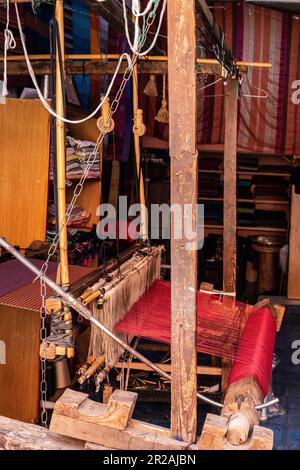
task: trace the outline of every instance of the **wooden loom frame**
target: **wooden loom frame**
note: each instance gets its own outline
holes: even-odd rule
[[[195,141],[196,99],[195,74],[189,74],[196,64],[195,43],[195,28],[190,26],[195,24],[195,0],[174,0],[174,7],[168,10],[168,25],[169,53],[168,62],[170,126],[171,180],[171,204],[176,203],[183,204],[192,202],[194,211],[193,216],[194,224],[197,199],[197,153]],[[172,332],[171,345],[172,363],[171,367],[172,377],[172,389],[171,430],[160,431],[145,423],[141,424],[153,438],[153,442],[164,446],[159,448],[189,448],[196,441],[196,347],[195,343],[196,327],[196,251],[187,252],[182,249],[184,239],[177,241],[172,239],[171,254],[173,260],[172,267]],[[229,196],[224,202],[224,291],[235,292],[236,270],[236,143],[237,121],[237,101],[238,77],[229,77],[226,96],[225,111],[224,193]],[[132,424],[131,416],[135,400],[134,396],[128,392],[126,396],[119,393],[118,399],[112,395],[112,400],[107,409],[102,407],[101,418],[93,421],[95,425],[105,427],[103,432],[110,428],[122,432],[124,437]],[[91,420],[82,418],[85,413],[78,411],[81,405],[88,399],[82,396],[79,402],[78,398],[64,395],[55,410],[54,416],[67,416],[71,419],[75,419],[77,424],[82,421],[88,421],[91,427]],[[107,424],[106,416],[111,406],[115,409],[122,408],[122,425],[118,424],[119,418],[111,424]],[[57,0],[57,15],[61,36],[63,31],[63,0]],[[62,269],[61,283],[67,285],[67,261]],[[159,434],[167,436],[169,443],[159,444]],[[58,137],[58,148],[63,149],[63,138]],[[57,109],[62,103],[62,96],[58,93]],[[63,171],[59,177],[63,186]],[[182,268],[187,273],[182,280]],[[217,61],[211,61],[210,65],[215,66]],[[182,43],[186,49],[182,55]],[[199,0],[202,7],[206,5],[203,1]],[[54,431],[62,428],[53,426]],[[64,203],[62,198],[61,214]],[[59,164],[63,163],[62,155]],[[58,119],[57,125],[62,127]]]

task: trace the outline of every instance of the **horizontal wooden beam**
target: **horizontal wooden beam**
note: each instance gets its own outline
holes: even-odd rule
[[[49,430],[40,426],[26,423],[9,418],[0,416],[0,449],[11,450],[84,450],[84,441],[74,439],[57,434],[49,432]]]
[[[132,370],[153,371],[150,367],[142,363],[138,362],[131,362],[129,365],[125,362],[117,362],[114,366],[114,367],[119,368],[123,368],[127,369],[128,367]],[[204,366],[197,366],[197,374],[200,375],[207,375],[220,376],[222,373],[222,369],[218,367]],[[156,365],[166,372],[171,372],[171,365],[169,364],[164,364],[160,363]]]
[[[111,61],[107,62],[99,61],[65,61],[65,73],[68,75],[87,75],[106,74],[110,75],[114,74],[117,65],[117,61]],[[167,62],[162,62],[155,61],[151,62],[140,62],[138,65],[138,74],[148,74],[163,75],[168,73],[168,66]],[[17,61],[9,61],[7,69],[10,76],[20,76],[28,75],[28,70],[25,62]],[[35,73],[38,76],[51,74],[51,70],[50,61],[46,61],[32,61],[31,63]],[[196,74],[217,75],[221,73],[221,67],[217,64],[201,64],[201,67],[197,70]],[[127,64],[123,63],[119,70],[120,74],[124,73]],[[0,74],[3,73],[3,63],[0,62]]]

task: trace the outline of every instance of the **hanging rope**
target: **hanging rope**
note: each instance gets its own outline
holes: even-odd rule
[[[145,9],[141,12],[140,9],[140,0],[132,0],[132,9],[131,7],[132,16],[135,18],[134,23],[134,37],[133,44],[130,38],[128,26],[127,9],[126,4],[126,0],[122,0],[123,6],[123,13],[125,25],[125,30],[127,41],[132,52],[139,57],[143,56],[148,55],[153,48],[158,38],[167,4],[167,0],[163,0],[158,26],[152,42],[148,49],[142,52],[141,51],[141,44],[144,40],[145,27],[150,26],[154,21],[155,14],[159,4],[159,0],[149,0],[149,1]],[[142,16],[143,20],[143,27],[141,31],[139,24],[139,20]],[[149,12],[148,20],[144,19]]]
[[[76,120],[70,120],[64,117],[59,115],[55,112],[44,98],[42,93],[37,82],[36,77],[29,58],[26,46],[25,40],[25,36],[23,32],[18,10],[17,4],[15,4],[16,13],[18,26],[19,31],[24,54],[28,70],[33,83],[40,99],[43,105],[52,116],[66,123],[73,124],[80,124],[86,122],[97,114],[103,105],[107,97],[109,96],[122,63],[126,58],[129,69],[131,69],[133,65],[132,62],[131,57],[126,53],[121,54],[115,71],[106,93],[104,97],[100,102],[96,109],[92,113],[86,117],[82,119]]]
[[[7,60],[8,50],[13,50],[16,46],[16,42],[12,32],[9,28],[10,22],[10,9],[9,0],[6,0],[6,6],[7,10],[6,19],[6,26],[4,32],[4,70],[3,79],[2,94],[2,98],[4,98],[8,95],[7,82]]]

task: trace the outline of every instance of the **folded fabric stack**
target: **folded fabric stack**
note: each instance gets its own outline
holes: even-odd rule
[[[223,167],[223,157],[222,155],[220,156],[209,156],[205,157],[201,156],[199,158],[199,169],[202,170],[221,170]]]
[[[259,198],[264,199],[266,198],[271,199],[276,199],[281,198],[286,199],[287,197],[288,185],[288,181],[281,177],[259,176],[255,176],[252,181],[251,189],[253,194],[255,198]]]
[[[286,213],[283,211],[275,211],[257,210],[256,208],[254,215],[254,219],[255,225],[263,227],[282,228],[286,228],[287,224],[286,217]]]
[[[69,179],[81,177],[86,167],[88,159],[92,153],[95,146],[94,142],[87,141],[83,141],[67,136],[66,141],[67,148],[66,149],[66,175]],[[100,177],[100,161],[99,152],[97,152],[95,158],[91,166],[88,174],[88,178],[96,178]],[[53,160],[51,157],[50,162],[50,178],[53,178]]]
[[[254,225],[254,221],[255,205],[246,203],[240,203],[237,209],[237,222],[239,226],[252,226]]]
[[[85,227],[88,223],[91,217],[91,214],[86,210],[76,205],[75,205],[72,210],[68,225],[68,227],[79,228]],[[52,225],[55,225],[55,206],[54,204],[50,204],[48,208],[48,223]],[[68,211],[70,205],[68,203],[67,205],[67,209]]]
[[[205,224],[221,225],[223,222],[223,206],[222,202],[206,202],[204,205],[204,216]]]
[[[244,177],[243,178],[239,178],[237,182],[237,197],[241,199],[250,199],[254,196],[253,195],[251,191],[252,181],[252,177],[248,178]]]
[[[221,190],[220,179],[219,175],[208,174],[204,174],[202,175],[201,176],[201,180],[199,177],[199,197],[219,197],[221,194]]]
[[[254,156],[250,155],[239,155],[238,160],[238,170],[243,171],[256,171],[258,167],[258,158]]]

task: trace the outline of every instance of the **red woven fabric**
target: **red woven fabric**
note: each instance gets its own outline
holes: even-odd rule
[[[235,361],[230,377],[230,383],[250,375],[254,376],[262,389],[264,393],[268,390],[276,332],[276,323],[270,310],[266,308],[255,310],[250,306],[227,298],[223,299],[212,295],[197,292],[197,351],[231,359]],[[170,344],[171,320],[170,312],[171,288],[170,282],[157,280],[130,310],[120,322],[115,325],[115,331],[129,333],[135,336],[141,336]]]
[[[233,383],[247,376],[253,376],[256,380],[264,394],[267,395],[269,387],[276,333],[276,323],[271,311],[267,308],[262,308],[254,311],[250,316],[247,322],[237,351],[235,360],[229,378],[229,383]],[[249,354],[249,359],[248,363],[244,361],[245,354]],[[255,341],[252,340],[255,335]],[[242,359],[243,364],[240,363]]]

